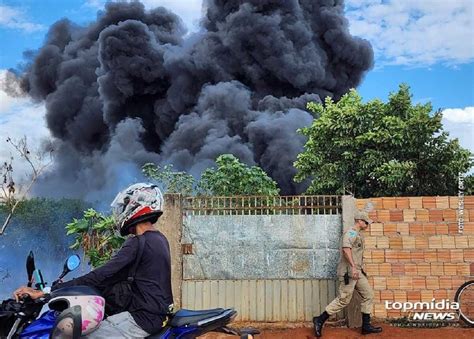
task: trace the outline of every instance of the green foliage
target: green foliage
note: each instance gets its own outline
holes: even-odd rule
[[[69,247],[75,249],[83,248],[85,254],[89,259],[91,264],[94,268],[102,265],[110,259],[115,250],[121,247],[125,239],[117,234],[113,217],[104,215],[90,208],[83,212],[83,217],[79,219],[74,218],[72,222],[68,223],[66,227],[67,235],[75,235],[74,244]]]
[[[330,98],[326,99],[324,105],[310,102],[307,107],[317,118],[310,126],[299,131],[308,138],[304,151],[298,156],[295,166],[298,170],[295,180],[299,182],[311,177],[311,184],[307,193],[320,194],[342,194],[350,192],[359,197],[387,196],[438,195],[454,195],[458,193],[458,173],[466,173],[473,165],[470,152],[460,146],[457,139],[450,140],[441,123],[442,115],[440,111],[432,113],[431,103],[412,105],[409,86],[401,84],[397,93],[391,93],[387,104],[377,99],[364,103],[355,90],[351,90],[336,103]],[[472,185],[472,181],[469,177],[465,179],[467,185]]]
[[[469,175],[464,178],[464,195],[474,195],[474,175]]]
[[[265,173],[260,167],[254,166],[250,167],[242,163],[234,156],[230,154],[223,154],[216,159],[217,169],[211,168],[204,171],[198,186],[198,190],[199,194],[204,195],[230,196],[233,195],[261,195],[270,196],[279,194],[279,189],[276,182]]]
[[[68,254],[64,245],[69,241],[64,231],[64,225],[73,218],[81,215],[83,210],[89,206],[83,201],[75,199],[62,199],[56,200],[44,198],[33,198],[20,201],[10,225],[1,237],[5,236],[9,239],[16,239],[21,244],[28,246],[34,242],[34,247],[41,247],[58,255]],[[7,206],[0,204],[0,219],[4,219],[9,214],[9,209]]]
[[[142,171],[144,175],[153,180],[158,181],[162,185],[163,189],[166,193],[178,193],[182,194],[186,196],[192,194],[194,185],[195,185],[195,180],[193,176],[185,172],[181,171],[173,171],[173,165],[165,165],[164,167],[151,163],[147,163],[142,166]]]
[[[217,169],[211,168],[204,171],[200,181],[196,182],[193,176],[185,172],[179,171],[173,171],[172,165],[165,165],[164,167],[151,163],[145,164],[142,168],[142,172],[149,178],[161,184],[165,192],[170,193],[180,193],[186,196],[192,195],[195,191],[200,195],[219,195],[223,196],[234,195],[278,195],[279,191],[277,183],[266,174],[260,167],[254,166],[250,167],[242,163],[234,156],[230,154],[223,154],[216,159]]]
[[[57,200],[45,198],[34,198],[22,201],[21,201],[18,206],[15,213],[15,218],[19,219],[20,223],[33,225],[34,224],[44,226],[52,224],[58,224],[58,220],[63,221],[66,219],[70,219],[70,215],[80,214],[88,206],[84,201],[76,199],[61,199]],[[8,213],[7,206],[0,204],[0,213]]]

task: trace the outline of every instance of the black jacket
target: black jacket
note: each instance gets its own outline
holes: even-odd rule
[[[169,307],[173,302],[171,283],[171,266],[169,245],[165,236],[160,231],[148,231],[141,235],[147,237],[141,260],[137,268],[135,278],[136,288],[133,292],[133,300],[128,310],[138,325],[148,333],[153,333],[160,329]],[[121,280],[126,279],[128,272],[135,261],[137,255],[139,242],[137,237],[129,237],[119,251],[114,255],[112,259],[102,266],[79,278],[57,285],[54,289],[78,285],[90,286],[102,290],[107,286]]]

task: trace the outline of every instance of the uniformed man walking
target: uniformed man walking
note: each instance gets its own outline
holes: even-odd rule
[[[323,325],[330,315],[334,314],[340,311],[350,303],[355,288],[362,297],[361,307],[363,324],[362,327],[362,334],[378,333],[382,331],[382,327],[373,327],[370,323],[370,314],[372,306],[373,292],[370,286],[363,268],[363,262],[364,240],[363,236],[359,231],[366,230],[372,222],[369,218],[367,213],[362,211],[357,211],[354,216],[355,222],[354,226],[344,233],[342,241],[342,249],[341,258],[337,268],[337,274],[340,282],[339,289],[339,296],[330,303],[322,314],[312,319],[315,327],[315,333],[317,337],[321,337]]]

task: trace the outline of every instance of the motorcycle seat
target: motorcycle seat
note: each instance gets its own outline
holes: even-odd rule
[[[201,321],[212,318],[218,318],[223,317],[229,315],[235,311],[232,309],[215,308],[217,309],[199,310],[192,310],[182,309],[175,313],[170,323],[171,327],[177,327],[199,323]]]

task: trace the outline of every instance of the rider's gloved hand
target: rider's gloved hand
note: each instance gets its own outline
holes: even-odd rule
[[[44,292],[40,290],[36,290],[30,287],[23,286],[14,291],[13,295],[17,302],[26,294],[27,295],[32,299],[34,300],[39,298],[44,297],[45,293]]]

